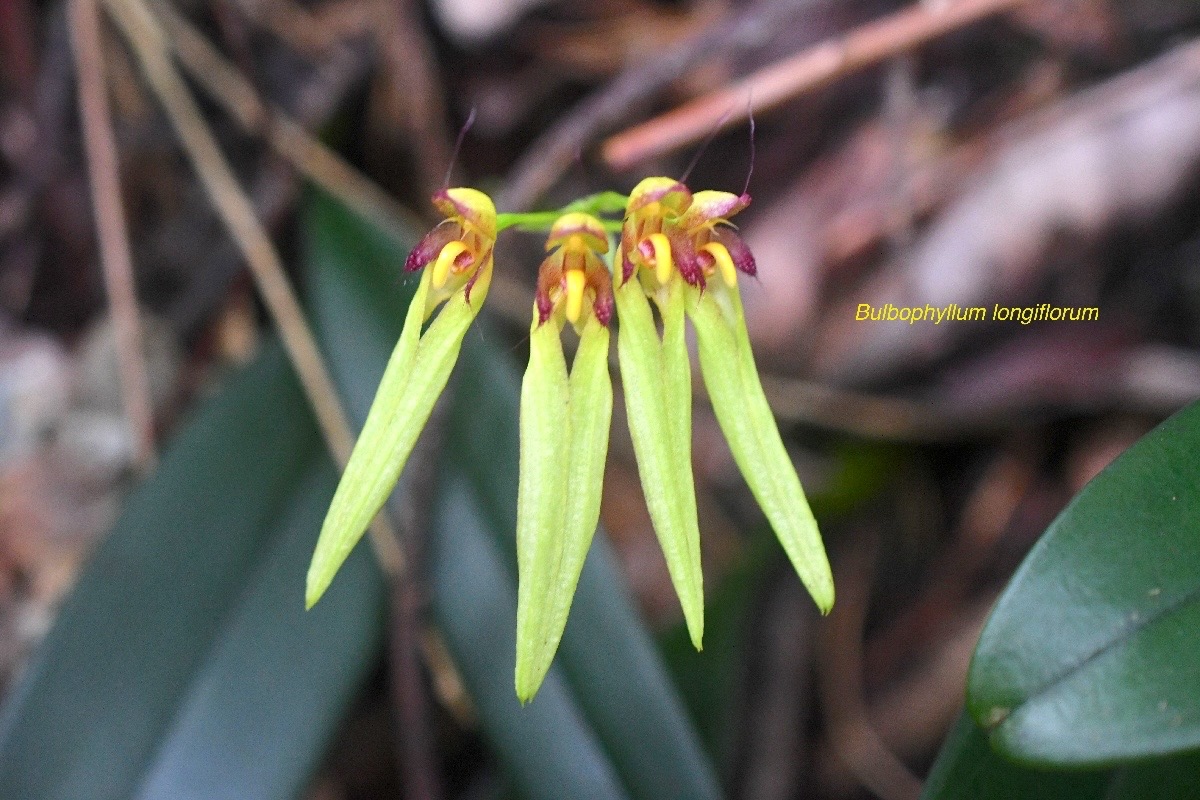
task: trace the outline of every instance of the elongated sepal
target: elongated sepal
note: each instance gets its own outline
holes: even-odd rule
[[[405,325],[385,371],[361,433],[349,459],[326,516],[307,575],[306,586],[306,606],[311,608],[321,596],[392,490],[451,373],[465,333],[482,304],[490,278],[490,269],[484,270],[469,301],[461,290],[448,299],[425,333],[421,334],[432,271],[426,270],[406,316]]]
[[[834,583],[823,543],[792,462],[785,449],[774,418],[761,387],[750,346],[737,285],[704,290],[688,289],[688,311],[695,327],[701,370],[717,419],[730,446],[734,459],[801,579],[822,613],[828,613],[834,602]]]
[[[608,368],[609,330],[594,317],[586,325],[568,378],[558,325],[541,323],[536,309],[530,335],[530,360],[522,385],[520,472],[518,496],[517,541],[519,575],[515,688],[520,702],[529,702],[539,689],[560,642],[581,571],[597,525],[612,409],[612,388]]]
[[[629,425],[648,509],[695,647],[701,650],[703,633],[703,587],[694,483],[691,462],[691,376],[684,332],[684,284],[677,275],[658,291],[664,333],[660,340],[648,299],[638,280],[628,280],[615,291],[619,324],[618,351]]]

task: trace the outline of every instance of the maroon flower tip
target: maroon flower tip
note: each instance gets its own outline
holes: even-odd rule
[[[719,228],[716,233],[716,240],[726,247],[736,268],[743,273],[753,277],[757,274],[756,262],[750,250],[741,237],[728,228]]]
[[[414,272],[419,270],[428,264],[431,258],[428,254],[422,252],[419,245],[411,251],[406,260],[403,268],[405,272]]]
[[[444,246],[461,235],[461,227],[452,223],[442,222],[427,233],[411,251],[405,262],[404,271],[413,272],[422,269],[435,259]]]
[[[688,237],[680,235],[676,232],[672,232],[669,236],[672,247],[672,257],[681,276],[689,285],[698,286],[703,286],[704,280],[702,266],[696,250],[692,242]]]
[[[629,258],[627,253],[624,253],[622,259],[622,284],[628,282],[633,275],[635,270],[635,266]]]
[[[597,319],[601,324],[607,327],[610,323],[613,313],[613,297],[609,294],[597,296],[593,304],[593,309]]]
[[[466,283],[464,289],[464,297],[467,303],[470,303],[471,292],[480,275],[481,270],[477,269],[472,274]]]
[[[699,259],[694,256],[688,257],[687,256],[676,258],[676,265],[682,278],[687,283],[694,286],[702,286],[704,282],[703,273],[700,264]]]
[[[535,299],[539,320],[539,325],[545,323],[549,318],[553,310],[553,304],[547,292],[541,291],[537,291]]]
[[[643,260],[652,264],[655,256],[655,249],[653,243],[648,237],[640,241],[637,246],[637,250]]]

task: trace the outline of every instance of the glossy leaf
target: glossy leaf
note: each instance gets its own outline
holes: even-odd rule
[[[703,588],[694,482],[691,463],[691,377],[684,330],[685,313],[682,280],[676,275],[660,292],[663,298],[659,308],[663,321],[663,333],[660,341],[649,302],[636,278],[616,289],[615,298],[619,322],[618,353],[630,431],[647,506],[676,591],[679,596],[693,645],[700,650],[703,636]]]
[[[1196,795],[1196,783],[1200,770],[1200,752],[1136,762],[1112,769],[1054,769],[1017,764],[1003,757],[990,746],[986,733],[964,712],[948,736],[926,782],[922,800],[1116,800],[1192,800]]]
[[[833,580],[824,545],[793,464],[783,444],[773,415],[763,392],[751,350],[737,285],[688,290],[688,307],[696,332],[700,365],[717,420],[727,440],[738,467],[770,523],[796,571],[823,613],[828,613],[834,602]]]
[[[557,324],[535,322],[530,331],[530,359],[523,383],[521,403],[521,458],[517,521],[519,579],[515,681],[517,697],[525,703],[536,693],[559,645],[582,568],[597,525],[612,408],[612,390],[607,363],[609,332],[593,318],[585,327],[569,378]]]
[[[307,576],[306,604],[309,608],[318,601],[349,554],[392,491],[417,440],[448,380],[467,330],[477,314],[485,296],[490,275],[485,273],[467,301],[464,293],[455,293],[444,305],[426,332],[422,335],[423,311],[432,273],[426,270],[406,316],[404,328],[385,370],[374,401],[325,518]]]
[[[1196,795],[1197,784],[1200,777],[1200,752],[1192,752],[1166,758],[1137,762],[1116,770],[1104,800],[1192,800]]]
[[[994,745],[1012,757],[1033,763],[1086,765],[1170,753],[1200,746],[1200,615],[1200,403],[1180,412],[1143,438],[1087,485],[1048,529],[1011,582],[982,633],[968,680],[968,705],[974,718],[987,729]]]
[[[960,717],[948,736],[925,784],[921,800],[1073,800],[1103,800],[1110,777],[1108,771],[1054,772],[1014,764],[992,751],[984,733],[965,712]]]

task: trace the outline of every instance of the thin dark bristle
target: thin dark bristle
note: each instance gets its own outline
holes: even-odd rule
[[[466,119],[458,134],[455,145],[445,176],[442,188],[444,190],[449,189],[452,172],[458,157],[466,135],[474,124],[476,117],[476,109],[473,105]]]
[[[750,140],[750,162],[742,193],[743,197],[747,194],[754,168],[756,154],[755,149],[755,134],[756,126],[753,113],[752,96],[752,91],[747,100],[747,113],[749,122]]]
[[[679,183],[685,183],[693,170],[697,165],[700,159],[725,123],[731,115],[733,109],[731,108],[726,110],[712,128],[694,155],[691,161],[679,179]]]

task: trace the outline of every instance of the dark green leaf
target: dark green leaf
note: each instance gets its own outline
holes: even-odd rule
[[[235,381],[176,438],[153,478],[131,497],[120,522],[98,550],[4,710],[0,730],[0,797],[72,800],[141,797],[289,798],[301,791],[335,729],[348,698],[363,679],[378,650],[383,583],[367,558],[352,559],[345,579],[322,611],[306,617],[298,578],[335,476],[324,462],[316,432],[298,388],[278,349],[272,347],[249,372]]]
[[[1104,800],[1109,775],[1107,771],[1067,772],[1050,772],[1013,764],[992,751],[983,731],[964,712],[950,733],[926,782],[922,800]]]
[[[1194,800],[1200,769],[1200,752],[1142,761],[1114,769],[1066,769],[1054,770],[1017,764],[1004,758],[990,747],[986,734],[964,712],[949,735],[925,785],[922,800]]]
[[[1127,758],[1171,753],[1200,746],[1200,590],[1200,407],[1194,404],[1147,435],[1085,487],[1046,532],[1013,579],[984,630],[968,678],[968,706],[998,748],[1023,761],[1048,764],[1104,764]]]
[[[1104,800],[1193,800],[1197,793],[1197,787],[1200,782],[1200,753],[1193,753],[1136,763],[1118,770]]]

